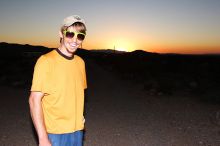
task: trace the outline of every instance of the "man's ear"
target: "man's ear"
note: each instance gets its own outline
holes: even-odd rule
[[[60,30],[59,33],[60,38],[63,38],[63,34]]]

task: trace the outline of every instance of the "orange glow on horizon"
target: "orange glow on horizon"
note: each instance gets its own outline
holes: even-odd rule
[[[163,53],[169,53],[188,54],[220,54],[220,45],[213,46],[207,45],[192,45],[186,44],[188,45],[179,44],[174,45],[168,44],[170,45],[163,45],[161,42],[161,45],[156,45],[150,41],[145,44],[141,44],[141,40],[140,42],[131,41],[128,39],[120,39],[116,40],[117,39],[109,41],[107,39],[106,42],[101,42],[95,41],[89,42],[89,40],[84,40],[86,41],[82,44],[82,48],[89,50],[104,50],[109,49],[121,51],[131,52],[137,50],[143,50],[148,52]],[[35,46],[43,46],[51,48],[55,48],[59,47],[59,41],[57,38],[54,42],[53,40],[49,41],[43,41],[45,42],[26,40],[24,41],[23,39],[17,40],[13,39],[10,41],[5,40],[7,39],[3,39],[2,42],[12,43],[23,44],[29,44]]]
[[[191,46],[191,47],[189,46],[185,47],[179,46],[175,46],[177,47],[158,47],[152,48],[148,50],[144,50],[147,51],[151,52],[164,53],[169,53],[186,54],[220,54],[220,45],[219,47],[201,46],[202,47],[198,46],[193,46],[195,47]]]

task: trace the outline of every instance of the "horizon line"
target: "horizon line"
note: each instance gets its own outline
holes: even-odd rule
[[[109,49],[89,49],[83,48],[79,48],[77,49],[81,49],[89,51],[106,51],[110,50],[109,51],[111,50],[113,53],[114,51],[117,52],[126,53],[130,53],[138,51],[142,51],[148,53],[164,54],[164,55],[168,54],[166,55],[220,55],[220,51],[219,53],[184,53],[168,52],[163,52],[165,53],[159,52],[152,52],[141,49],[137,49],[132,51],[122,51],[116,50],[113,48],[114,49],[107,48]],[[0,42],[0,44],[7,44],[22,45],[27,45],[35,47],[42,47],[50,49],[56,49],[52,47],[49,47],[41,45],[35,45],[29,44],[23,43],[25,44],[19,43],[14,43],[4,42]]]

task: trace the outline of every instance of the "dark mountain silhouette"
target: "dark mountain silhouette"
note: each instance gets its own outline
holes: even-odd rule
[[[37,54],[49,52],[52,49],[41,46],[32,46],[27,44],[23,45],[19,44],[10,44],[6,43],[2,42],[4,43],[0,43],[0,49],[2,53],[0,54],[1,58],[4,57],[2,58],[12,57],[16,57],[28,55],[33,54]]]
[[[106,70],[115,74],[120,78],[136,84],[140,84],[147,94],[155,95],[159,96],[176,94],[178,92],[183,92],[197,95],[204,100],[213,101],[216,103],[220,102],[220,80],[219,76],[220,72],[220,55],[191,55],[169,54],[163,54],[147,52],[141,50],[137,50],[133,52],[120,52],[113,50],[93,50],[89,51],[84,49],[78,49],[76,54],[80,56],[85,60],[86,64],[92,63],[96,63]],[[0,76],[0,85],[5,85],[17,87],[30,87],[34,66],[36,61],[39,56],[52,50],[54,48],[48,48],[41,46],[36,46],[4,43],[0,43],[0,48],[1,52],[0,57],[0,65],[1,69]]]

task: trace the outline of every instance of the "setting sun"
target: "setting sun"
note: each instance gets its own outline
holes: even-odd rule
[[[136,46],[132,43],[130,42],[133,42],[128,39],[120,38],[115,38],[117,39],[108,42],[108,46],[113,49],[118,51],[122,51],[129,52],[134,51],[135,47]]]
[[[114,50],[121,51],[128,52],[128,49],[120,47],[118,49],[117,47],[113,49],[116,49]]]

